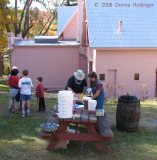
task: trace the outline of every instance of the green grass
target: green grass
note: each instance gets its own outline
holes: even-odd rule
[[[6,81],[4,80],[0,80],[0,92],[9,92],[9,86],[8,86]]]
[[[140,113],[141,117],[145,117],[150,118],[150,117],[156,119],[157,117],[157,101],[155,100],[144,100],[146,101],[142,101],[140,102],[141,106],[141,111]],[[110,101],[106,101],[104,104],[104,108],[107,113],[111,115],[116,115],[117,102],[115,99],[114,101],[108,100]]]
[[[99,153],[94,146],[92,142],[85,142],[85,149],[81,151],[81,142],[70,141],[70,143],[67,150],[60,149],[53,151],[47,151],[46,148],[49,143],[49,140],[43,140],[38,134],[40,130],[40,124],[46,122],[50,114],[52,114],[53,106],[57,104],[57,99],[46,99],[47,112],[43,113],[37,113],[37,103],[35,99],[30,101],[31,103],[31,117],[21,118],[21,115],[16,115],[9,113],[7,109],[8,103],[9,98],[5,96],[0,95],[0,160],[53,160],[91,160],[147,160],[157,160],[157,135],[156,137],[157,130],[151,130],[144,128],[140,127],[138,131],[133,133],[129,133],[118,131],[115,126],[111,126],[114,136],[113,140],[110,142],[105,142],[104,144],[107,150],[107,153]],[[142,117],[154,117],[157,112],[157,102],[142,102],[141,109],[141,113]],[[116,109],[116,103],[107,102],[105,105],[105,110],[108,115],[115,115]],[[82,130],[86,130],[83,127]]]

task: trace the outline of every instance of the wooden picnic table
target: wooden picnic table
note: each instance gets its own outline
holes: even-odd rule
[[[67,119],[62,119],[55,117],[51,116],[48,121],[49,122],[53,123],[54,122],[58,122],[59,124],[60,125],[55,133],[47,133],[42,131],[40,132],[40,136],[44,139],[50,139],[50,142],[48,146],[47,145],[47,150],[51,150],[55,149],[58,143],[63,140],[82,141],[90,141],[94,142],[94,144],[98,151],[102,152],[106,152],[104,145],[100,142],[109,141],[113,138],[113,134],[108,123],[107,118],[105,113],[104,116],[102,116],[96,117],[96,113],[94,112],[92,112],[92,113],[87,110],[84,110],[80,108],[74,112],[73,118]],[[69,133],[67,132],[67,128],[70,124],[71,123],[77,124],[76,125],[76,133]],[[81,133],[77,132],[77,129],[79,129],[79,124],[83,124],[85,127],[88,133]]]

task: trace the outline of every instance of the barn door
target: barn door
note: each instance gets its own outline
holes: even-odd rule
[[[107,77],[108,84],[107,86],[107,90],[108,94],[107,92],[109,98],[115,98],[116,96],[116,78],[117,70],[113,69],[109,69],[107,75],[108,79]]]

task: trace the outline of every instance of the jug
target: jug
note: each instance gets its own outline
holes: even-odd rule
[[[88,100],[88,110],[91,111],[95,111],[97,105],[97,101],[95,100]]]

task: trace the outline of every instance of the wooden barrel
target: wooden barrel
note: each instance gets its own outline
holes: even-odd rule
[[[137,131],[139,123],[140,117],[140,100],[139,100],[133,96],[132,96],[129,98],[128,96],[126,100],[126,96],[124,99],[124,96],[121,96],[118,100],[116,115],[116,121],[117,129],[124,131],[131,132]]]

